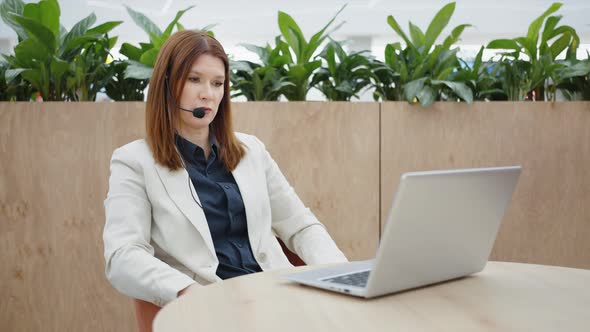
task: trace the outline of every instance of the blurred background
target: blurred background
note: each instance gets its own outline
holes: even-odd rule
[[[194,5],[193,9],[186,12],[180,21],[185,27],[204,27],[211,24],[216,24],[212,31],[235,59],[257,61],[256,55],[239,46],[240,42],[261,45],[274,40],[280,33],[277,21],[277,14],[280,9],[294,18],[307,36],[321,29],[334,15],[342,5],[348,4],[335,23],[346,21],[343,25],[331,35],[335,39],[348,41],[347,50],[368,50],[379,59],[383,59],[385,44],[401,40],[386,23],[387,15],[393,15],[405,31],[409,19],[424,30],[436,12],[449,1],[427,0],[401,1],[397,0],[351,0],[347,1],[327,0],[272,1],[268,0],[234,1],[143,0],[60,0],[62,24],[69,30],[74,24],[94,11],[99,22],[121,20],[126,22],[112,30],[112,35],[119,36],[119,41],[112,51],[115,57],[123,40],[135,44],[146,40],[146,35],[131,19],[124,5],[144,14],[162,28],[170,22],[178,11]],[[447,35],[452,28],[460,24],[473,24],[464,31],[458,44],[461,48],[460,56],[464,58],[475,55],[480,47],[493,39],[506,38],[526,34],[529,24],[554,2],[549,0],[523,0],[519,1],[505,0],[488,1],[480,0],[458,0],[454,15],[442,35]],[[566,0],[558,13],[563,16],[561,24],[572,26],[577,32],[580,38],[579,54],[585,55],[590,46],[590,1]],[[0,53],[10,53],[17,42],[16,33],[0,21]],[[484,59],[494,53],[486,51]]]

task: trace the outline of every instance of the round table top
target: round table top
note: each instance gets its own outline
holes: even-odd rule
[[[489,262],[482,272],[453,281],[370,299],[363,299],[304,286],[282,279],[279,275],[310,268],[304,267],[259,273],[226,280],[196,289],[170,303],[161,310],[154,321],[154,331],[281,331],[353,331],[357,332],[380,331],[590,331],[590,270],[528,264],[497,262]]]

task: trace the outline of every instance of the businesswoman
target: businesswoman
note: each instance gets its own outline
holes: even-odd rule
[[[146,107],[146,138],[129,143],[115,150],[110,163],[109,191],[104,202],[106,219],[103,236],[107,278],[116,289],[128,296],[162,306],[190,289],[241,275],[291,266],[279,244],[276,235],[307,264],[316,264],[347,261],[324,227],[301,201],[288,183],[262,142],[252,135],[233,132],[229,87],[229,68],[227,55],[218,41],[202,32],[185,30],[173,34],[161,48],[152,74]]]

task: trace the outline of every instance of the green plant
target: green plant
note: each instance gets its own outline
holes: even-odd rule
[[[331,40],[320,54],[319,57],[325,60],[326,66],[319,69],[314,75],[310,86],[315,87],[325,95],[327,100],[336,101],[350,101],[352,97],[357,97],[361,90],[368,86],[371,82],[370,79],[373,75],[371,68],[371,62],[374,58],[368,55],[368,51],[353,52],[347,55],[340,42]]]
[[[534,90],[537,100],[555,100],[556,85],[548,83],[559,81],[558,75],[566,65],[555,60],[562,52],[566,50],[566,59],[570,60],[575,59],[579,42],[579,38],[576,32],[572,27],[565,25],[557,27],[562,17],[559,15],[549,16],[561,8],[562,3],[553,3],[543,14],[535,19],[529,26],[527,35],[511,39],[499,39],[491,41],[486,47],[490,49],[499,49],[508,51],[500,53],[502,65],[506,76],[504,84],[508,98],[512,100],[524,100],[530,97]],[[545,91],[546,85],[549,89]]]
[[[590,54],[587,54],[587,58],[584,60],[573,59],[564,61],[564,67],[559,70],[557,75],[558,79],[554,83],[558,89],[562,92],[567,100],[590,100]]]
[[[110,63],[110,67],[112,75],[105,87],[105,91],[109,98],[116,101],[144,101],[144,91],[150,81],[146,79],[140,80],[141,79],[127,78],[125,76],[125,72],[128,66],[128,62],[119,60],[116,60]]]
[[[288,51],[288,46],[278,36],[275,39],[276,45],[274,49],[267,43],[266,47],[261,47],[249,44],[242,44],[243,47],[257,54],[262,64],[259,64],[243,60],[230,62],[231,72],[232,91],[236,91],[231,97],[245,96],[250,101],[277,101],[285,87],[294,85],[285,75],[285,66],[289,60],[284,54]]]
[[[398,101],[403,99],[403,92],[401,84],[401,75],[393,69],[393,67],[384,62],[375,59],[371,64],[372,75],[371,80],[371,87],[374,88],[373,97],[374,101],[383,100]]]
[[[283,50],[283,54],[287,61],[285,68],[284,74],[289,82],[294,84],[282,87],[282,93],[289,101],[304,101],[308,92],[311,87],[310,82],[312,74],[321,66],[321,60],[311,60],[318,49],[331,32],[339,28],[344,22],[341,23],[328,33],[326,31],[334,21],[338,15],[346,6],[345,4],[322,29],[316,33],[307,41],[300,28],[292,17],[285,12],[279,11],[278,16],[278,20],[279,28],[288,48]]]
[[[0,101],[29,101],[33,92],[32,86],[18,77],[7,82],[5,78],[6,71],[10,69],[10,65],[6,62],[0,60]]]
[[[385,63],[393,70],[388,72],[381,69],[380,79],[377,83],[375,97],[380,97],[387,100],[399,100],[403,98],[410,102],[419,101],[421,105],[428,106],[436,100],[454,99],[458,97],[470,103],[473,99],[472,90],[463,82],[453,81],[452,73],[461,67],[456,55],[458,48],[451,49],[452,45],[458,41],[462,32],[470,24],[463,24],[455,27],[442,44],[434,45],[442,31],[447,25],[455,9],[455,2],[446,5],[438,12],[430,23],[425,33],[418,27],[409,21],[410,39],[405,33],[391,14],[387,20],[392,29],[402,38],[405,43],[404,49],[399,42],[388,44],[385,50]]]
[[[482,61],[484,47],[482,46],[475,57],[472,65],[470,65],[460,58],[459,61],[463,64],[459,69],[450,74],[451,80],[463,82],[471,88],[475,100],[507,100],[506,94],[502,88],[502,83],[499,77],[499,73],[501,69],[500,65],[492,61]]]
[[[135,79],[141,81],[150,79],[156,59],[161,47],[173,32],[174,28],[178,30],[183,30],[184,26],[179,21],[182,16],[189,10],[195,6],[191,6],[183,10],[178,11],[174,19],[168,25],[163,32],[145,15],[126,6],[127,11],[135,23],[149,35],[150,43],[140,43],[139,48],[128,43],[123,43],[119,52],[126,56],[128,65],[125,71],[125,78]],[[209,30],[215,25],[208,25],[200,30],[206,31],[212,36],[213,32]]]
[[[97,21],[94,13],[75,24],[69,32],[60,24],[60,7],[56,0],[42,0],[37,3],[24,4],[21,0],[4,0],[0,6],[0,13],[4,22],[16,31],[19,41],[14,50],[14,55],[4,55],[11,68],[5,72],[6,81],[10,82],[19,77],[28,82],[41,93],[43,100],[94,100],[96,93],[107,83],[109,72],[106,63],[110,48],[115,44],[117,38],[108,38],[108,32],[123,22],[109,22],[90,28]]]

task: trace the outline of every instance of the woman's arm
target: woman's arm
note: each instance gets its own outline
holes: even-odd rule
[[[113,154],[110,167],[109,191],[104,202],[106,219],[103,235],[105,260],[106,264],[106,276],[115,289],[131,297],[148,301],[161,306],[177,297],[179,291],[196,282],[184,274],[158,259],[154,255],[154,248],[150,245],[151,233],[151,205],[146,193],[143,172],[141,167],[130,151],[120,147]]]

